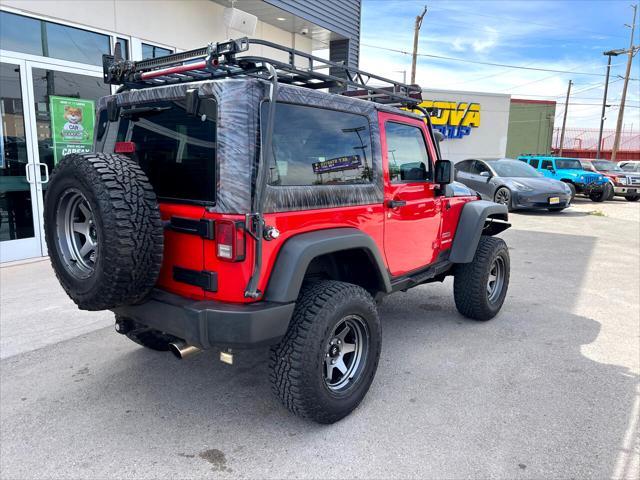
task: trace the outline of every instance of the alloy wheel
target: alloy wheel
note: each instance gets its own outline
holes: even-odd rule
[[[94,273],[98,252],[98,238],[94,215],[90,205],[85,197],[79,190],[71,188],[64,192],[61,196],[57,206],[56,221],[57,245],[69,272],[79,279],[87,278]]]
[[[494,260],[491,265],[487,282],[487,294],[489,302],[493,303],[500,297],[504,283],[505,271],[505,265],[502,257],[498,256]]]
[[[358,315],[349,315],[339,321],[332,331],[327,344],[324,365],[324,376],[325,384],[332,392],[339,392],[348,388],[357,381],[364,368],[369,348],[369,333],[365,321]]]

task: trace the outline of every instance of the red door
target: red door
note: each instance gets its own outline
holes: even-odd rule
[[[396,276],[420,269],[434,262],[438,252],[438,236],[441,220],[441,199],[434,194],[436,185],[432,182],[433,176],[435,153],[423,121],[381,112],[379,116],[381,131],[385,192],[384,251],[391,275]]]

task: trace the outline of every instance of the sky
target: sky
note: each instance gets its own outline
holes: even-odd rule
[[[514,98],[553,100],[558,101],[556,125],[562,120],[568,81],[574,81],[566,125],[573,127],[599,128],[607,59],[603,51],[629,48],[630,29],[624,25],[632,22],[633,11],[628,0],[589,1],[585,0],[523,1],[512,0],[486,1],[362,0],[360,69],[402,81],[404,69],[409,83],[412,55],[393,52],[376,47],[412,52],[415,18],[426,4],[428,9],[420,31],[419,53],[457,58],[466,62],[419,57],[416,80],[423,88],[429,88],[510,94]],[[627,55],[613,57],[609,90],[605,128],[615,128],[623,84],[621,77],[625,74]],[[635,55],[629,84],[624,119],[625,129],[640,130],[640,66],[640,54]],[[487,62],[573,72],[569,73],[545,72],[468,63],[468,61]],[[635,44],[640,44],[640,28],[636,25]],[[640,21],[640,7],[636,24]]]

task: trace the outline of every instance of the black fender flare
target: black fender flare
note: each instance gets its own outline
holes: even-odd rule
[[[508,219],[508,208],[504,205],[489,201],[479,200],[466,203],[463,208],[460,216],[449,258],[452,263],[468,263],[473,260],[481,235],[494,235],[510,227],[510,223],[506,223]],[[491,219],[501,220],[502,222],[492,225],[490,229],[485,229],[485,225],[488,218]]]
[[[385,293],[391,293],[391,285],[389,276],[381,254],[374,240],[367,234],[355,228],[335,228],[309,232],[296,235],[288,239],[280,249],[272,270],[266,290],[264,300],[283,303],[296,301],[307,269],[312,260],[321,255],[339,251],[358,249],[365,251],[372,263],[378,275],[378,287]]]

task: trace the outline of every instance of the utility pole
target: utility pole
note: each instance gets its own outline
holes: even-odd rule
[[[417,56],[418,45],[419,33],[422,23],[423,19],[427,12],[427,6],[425,6],[423,10],[422,14],[417,16],[415,22],[414,37],[413,50],[412,61],[411,80],[411,84],[415,84],[415,83]]]
[[[633,21],[631,27],[631,33],[630,44],[628,54],[628,58],[623,88],[615,134],[611,157],[611,161],[616,161],[617,152],[619,148],[624,115],[624,111],[628,84],[631,70],[633,57],[635,53],[634,40],[635,27],[636,23],[637,5],[632,5],[633,11]]]
[[[617,50],[611,50],[603,53],[603,55],[608,56],[608,60],[606,74],[604,93],[603,98],[602,111],[601,115],[599,133],[597,149],[596,158],[600,158],[602,144],[603,130],[605,118],[605,114],[607,105],[606,103],[607,99],[610,73],[612,57],[617,56],[625,52],[622,48]]]
[[[559,156],[562,156],[563,152],[564,141],[566,125],[567,115],[568,111],[570,94],[572,86],[572,80],[569,80],[567,94],[565,103],[565,107],[562,126],[560,142]]]

